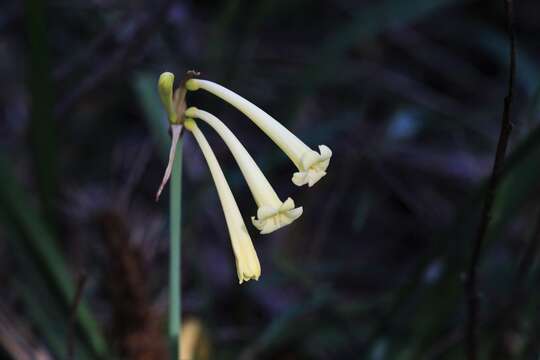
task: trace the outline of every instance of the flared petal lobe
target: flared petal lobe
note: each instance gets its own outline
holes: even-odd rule
[[[305,153],[302,157],[300,163],[299,171],[293,174],[292,182],[297,186],[301,186],[307,184],[311,187],[326,174],[326,169],[327,169],[333,152],[325,145],[319,145],[319,153],[312,151]]]
[[[267,234],[291,223],[302,215],[303,209],[302,207],[295,208],[294,201],[289,197],[278,209],[270,207],[260,207],[257,212],[257,217],[252,217],[252,222],[255,227],[260,230],[260,234]]]

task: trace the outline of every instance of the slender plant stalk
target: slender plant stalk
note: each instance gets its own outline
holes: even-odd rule
[[[180,354],[180,347],[179,338],[181,326],[181,215],[182,181],[182,139],[177,143],[176,156],[173,164],[170,185],[170,250],[169,295],[169,337],[171,353],[171,359],[178,359],[178,354]]]
[[[488,233],[488,229],[492,218],[493,206],[500,178],[503,171],[506,151],[512,129],[511,113],[511,109],[514,90],[514,82],[516,71],[516,55],[513,6],[513,0],[504,0],[505,4],[507,20],[507,29],[510,45],[509,58],[510,72],[508,80],[508,85],[507,94],[504,100],[504,105],[501,123],[501,127],[492,171],[483,207],[480,224],[475,241],[473,245],[473,250],[467,273],[465,288],[467,307],[466,332],[467,360],[475,360],[478,358],[478,341],[479,313],[477,276],[482,254],[483,246]]]

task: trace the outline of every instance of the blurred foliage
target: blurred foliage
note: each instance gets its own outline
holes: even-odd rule
[[[226,122],[250,151],[281,196],[291,195],[306,211],[299,221],[269,236],[252,235],[262,266],[262,279],[238,286],[224,219],[207,167],[192,138],[184,136],[183,312],[198,329],[189,341],[202,359],[367,359],[372,360],[463,359],[464,313],[463,278],[497,141],[508,70],[508,42],[505,32],[503,1],[402,0],[339,0],[332,2],[298,0],[224,1],[53,1],[28,0],[0,2],[0,102],[0,359],[66,358],[76,281],[83,274],[87,279],[74,321],[76,359],[162,358],[166,349],[168,201],[153,202],[169,146],[166,123],[154,86],[162,70],[180,74],[191,68],[247,97],[276,117],[312,147],[325,143],[335,152],[326,177],[311,189],[297,189],[289,182],[293,168],[271,141],[238,112],[203,92],[189,94],[188,103],[213,112]],[[481,266],[481,352],[484,359],[536,359],[540,353],[540,297],[533,291],[540,277],[537,257],[540,241],[540,95],[540,2],[532,0],[516,1],[516,25],[518,41],[517,88],[510,153],[495,203],[495,213]],[[204,127],[246,219],[256,211],[248,189],[225,145]]]

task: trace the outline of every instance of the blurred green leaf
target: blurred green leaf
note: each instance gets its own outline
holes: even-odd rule
[[[10,284],[15,291],[20,297],[30,318],[33,325],[39,332],[57,358],[65,358],[67,349],[66,338],[67,325],[69,320],[69,313],[63,305],[52,293],[48,287],[46,278],[44,273],[38,269],[38,265],[33,258],[26,255],[31,253],[24,242],[20,241],[19,237],[9,234],[8,241],[10,248],[19,265],[16,272],[10,280]],[[90,359],[87,347],[75,338],[78,359]]]
[[[48,227],[36,210],[32,208],[30,200],[11,173],[7,160],[0,154],[0,199],[0,204],[8,218],[6,225],[14,225],[31,252],[27,255],[35,258],[36,263],[40,264],[41,271],[49,277],[51,283],[62,298],[67,312],[74,296],[75,290],[71,276],[63,258]],[[85,302],[80,302],[77,313],[77,318],[86,338],[90,343],[94,352],[98,355],[103,357],[107,352],[106,342],[100,332],[97,323],[91,314]]]
[[[142,104],[143,109],[149,130],[159,150],[162,157],[167,159],[170,145],[170,137],[168,134],[168,124],[164,115],[163,108],[156,89],[157,83],[157,75],[153,75],[149,73],[140,73],[135,78],[132,84],[138,97],[138,103]]]

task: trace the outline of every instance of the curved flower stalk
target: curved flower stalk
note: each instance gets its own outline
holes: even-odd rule
[[[233,195],[215,155],[205,137],[194,120],[187,118],[184,123],[185,127],[192,132],[207,162],[218,193],[225,217],[233,249],[236,261],[237,272],[239,283],[253,279],[257,281],[260,276],[261,272],[260,264],[255,250],[236,202]]]
[[[285,127],[272,117],[261,109],[241,96],[226,88],[216,83],[210,81],[197,79],[191,79],[186,82],[186,90],[195,91],[201,88],[215,95],[234,106],[248,117],[280,147],[293,162],[299,171],[293,174],[292,181],[295,185],[300,186],[307,184],[310,188],[325,175],[332,155],[330,148],[324,145],[319,145],[319,154],[310,148]]]
[[[290,197],[284,202],[282,202],[260,169],[245,148],[231,131],[215,116],[207,112],[190,106],[185,113],[188,118],[198,118],[209,124],[220,136],[224,141],[230,150],[239,166],[242,173],[250,189],[258,207],[257,216],[252,218],[252,222],[255,227],[260,230],[260,234],[267,234],[291,223],[295,220],[300,217],[303,211],[302,207],[295,208],[295,203]]]

